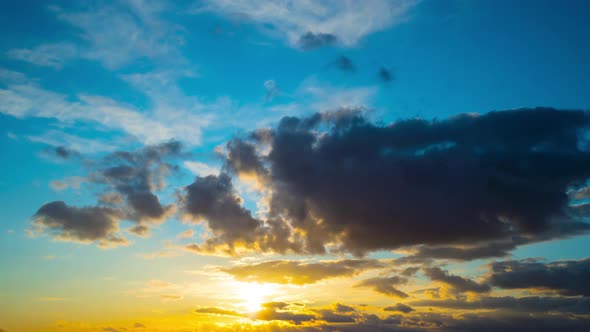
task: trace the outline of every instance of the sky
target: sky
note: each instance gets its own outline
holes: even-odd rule
[[[21,0],[0,2],[0,326],[0,331],[164,332],[197,331],[588,331],[590,327],[590,93],[590,5],[587,1],[507,0],[315,0],[163,1],[135,0],[74,2]]]

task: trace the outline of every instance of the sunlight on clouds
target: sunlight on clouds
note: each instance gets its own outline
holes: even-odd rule
[[[270,284],[248,283],[239,283],[238,296],[243,301],[239,306],[246,308],[248,312],[253,312],[257,311],[261,309],[263,303],[268,301],[268,298],[274,294],[276,289],[276,286]]]

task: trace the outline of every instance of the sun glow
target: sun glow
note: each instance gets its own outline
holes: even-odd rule
[[[258,311],[262,308],[262,304],[269,301],[268,297],[274,293],[275,293],[275,287],[269,284],[249,283],[241,283],[238,289],[238,297],[243,301],[241,305],[246,308],[250,312],[254,312]]]

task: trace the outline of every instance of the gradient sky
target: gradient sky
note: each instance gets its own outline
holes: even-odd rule
[[[0,7],[0,332],[29,331],[477,331],[588,331],[590,327],[590,223],[590,134],[590,5],[587,1],[491,0],[242,1],[216,0],[166,2],[142,0],[64,2],[2,1]]]

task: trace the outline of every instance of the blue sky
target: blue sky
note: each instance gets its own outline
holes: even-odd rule
[[[180,283],[178,275],[166,271],[213,264],[231,264],[207,255],[192,256],[179,249],[191,242],[202,243],[210,232],[205,225],[188,222],[178,213],[170,213],[165,221],[154,222],[149,237],[128,233],[135,221],[123,218],[119,226],[129,245],[107,250],[96,247],[97,242],[56,240],[54,232],[31,234],[33,215],[46,203],[59,200],[76,207],[97,205],[97,197],[109,190],[109,183],[91,179],[101,168],[100,160],[117,151],[135,151],[177,140],[182,146],[182,155],[173,155],[161,175],[167,184],[154,190],[162,205],[171,204],[180,211],[179,195],[195,177],[221,173],[227,154],[226,142],[261,128],[274,128],[284,116],[308,117],[317,112],[327,113],[345,109],[359,110],[371,123],[384,124],[407,119],[447,119],[459,114],[509,110],[542,106],[565,110],[589,110],[590,102],[590,27],[587,19],[590,7],[587,1],[553,1],[375,0],[363,2],[345,1],[189,1],[167,2],[131,0],[110,2],[67,2],[7,1],[0,3],[0,144],[1,150],[0,207],[0,285],[0,294],[25,307],[30,299],[51,296],[70,298],[75,295],[50,295],[67,290],[54,285],[63,282],[82,288],[91,276],[124,278],[128,283],[140,282],[155,261],[138,259],[143,255],[169,255],[172,259],[157,259],[159,273],[147,279],[167,279]],[[511,252],[513,258],[584,259],[590,249],[587,235],[524,245]],[[258,179],[235,177],[233,185],[243,204],[254,216],[264,216],[266,191],[256,188]],[[488,260],[451,264],[469,276],[478,275],[478,267]],[[369,253],[376,259],[399,257],[402,253],[386,250]],[[38,325],[47,327],[57,316],[48,313]],[[178,237],[179,232],[194,230],[189,239]],[[313,33],[314,42],[305,42],[306,33]],[[69,151],[67,158],[57,152],[61,147]],[[101,283],[91,296],[100,296]],[[314,259],[342,256],[318,255]],[[29,300],[17,300],[24,293]],[[289,259],[310,257],[290,255]]]

